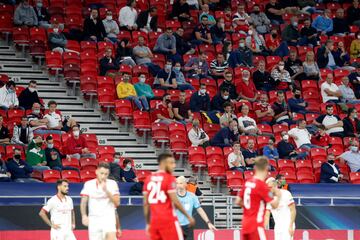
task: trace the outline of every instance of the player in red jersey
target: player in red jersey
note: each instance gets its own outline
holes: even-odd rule
[[[168,153],[163,153],[158,156],[159,170],[146,178],[143,191],[144,197],[144,213],[146,221],[146,231],[151,240],[183,240],[183,234],[175,212],[174,206],[188,218],[188,219],[192,227],[195,223],[194,219],[190,216],[186,212],[179,201],[176,194],[176,181],[172,173],[174,170],[176,165],[174,157]]]
[[[281,193],[278,189],[274,189],[272,193],[264,181],[268,175],[268,160],[265,156],[260,156],[255,159],[255,172],[254,176],[250,179],[246,181],[244,186],[239,193],[235,203],[243,208],[242,235],[242,240],[266,240],[264,229],[264,217],[267,203],[270,203],[273,208],[277,208],[281,197]]]

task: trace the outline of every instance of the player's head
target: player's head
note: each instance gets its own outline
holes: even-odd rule
[[[61,193],[63,195],[68,195],[69,188],[69,184],[68,180],[64,179],[59,179],[58,181],[57,179],[56,185],[58,193]]]
[[[286,185],[286,180],[284,176],[285,175],[279,174],[276,176],[276,179],[278,188],[281,188]]]
[[[271,177],[267,179],[266,182],[267,186],[271,189],[277,188],[277,182],[275,178]]]
[[[97,179],[99,182],[103,182],[104,181],[108,178],[110,171],[110,167],[108,163],[102,162],[98,165],[96,172]]]
[[[187,182],[185,177],[184,176],[180,176],[176,178],[176,187],[178,191],[182,191],[186,190]]]
[[[158,156],[158,161],[159,167],[160,169],[165,171],[169,173],[172,173],[174,170],[176,166],[175,160],[172,154],[170,153],[163,153]]]
[[[255,169],[256,173],[258,173],[262,175],[267,175],[268,169],[268,158],[264,156],[260,156],[255,158]]]

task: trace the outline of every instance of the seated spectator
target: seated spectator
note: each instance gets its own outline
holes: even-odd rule
[[[314,53],[311,51],[310,51],[306,53],[305,61],[303,63],[303,70],[306,77],[306,79],[313,80],[319,80],[320,78],[320,70],[315,60]]]
[[[327,105],[326,108],[326,114],[323,114],[318,117],[314,120],[314,124],[319,127],[320,125],[324,125],[326,130],[326,133],[330,135],[332,137],[343,137],[344,131],[343,127],[343,123],[339,116],[335,115],[333,115],[334,111],[334,106],[332,105]]]
[[[295,88],[294,87],[292,91],[294,97],[288,99],[289,111],[295,113],[305,114],[309,111],[305,110],[308,105],[308,103],[303,100],[305,99],[301,98],[301,92],[299,89]]]
[[[19,106],[25,109],[26,110],[31,109],[34,103],[38,103],[41,104],[40,98],[39,98],[37,90],[37,83],[35,80],[31,80],[29,83],[28,87],[23,90],[19,95],[18,99],[19,103]]]
[[[314,135],[311,140],[311,141],[313,144],[323,148],[326,149],[330,147],[331,147],[330,141],[330,137],[329,136],[326,132],[325,126],[323,125],[319,125],[318,128],[318,130]]]
[[[252,67],[253,65],[253,61],[252,59],[253,55],[251,49],[248,48],[245,44],[246,35],[244,34],[240,34],[239,47],[231,52],[228,61],[229,61],[229,65],[231,68],[242,67],[240,66],[248,67]]]
[[[357,112],[356,108],[349,108],[348,111],[347,117],[346,117],[341,121],[343,121],[344,135],[346,137],[354,137],[359,138],[360,136],[360,121],[357,116]]]
[[[267,94],[261,94],[259,103],[256,103],[254,107],[254,110],[258,121],[256,122],[260,122],[262,124],[266,124],[271,125],[274,119],[274,115],[275,115],[274,111],[271,106],[268,102],[268,99]]]
[[[203,15],[201,19],[201,23],[194,28],[194,34],[192,42],[195,45],[208,44],[212,44],[211,32],[208,26],[208,20],[207,16]],[[183,1],[185,0],[180,0]]]
[[[173,31],[171,27],[167,27],[165,33],[163,33],[157,38],[156,43],[153,50],[155,54],[156,53],[164,54],[166,57],[174,62],[178,61],[182,61],[181,56],[177,53],[176,46],[176,39],[174,35],[173,36]]]
[[[263,155],[270,159],[275,159],[275,160],[279,159],[279,155],[278,150],[275,145],[275,139],[274,137],[270,137],[268,143],[268,145],[264,146],[263,151]]]
[[[158,15],[157,8],[156,6],[152,6],[147,10],[141,11],[138,16],[136,20],[136,24],[138,28],[141,31],[148,33],[149,32],[157,32],[158,30]]]
[[[276,29],[272,29],[270,34],[266,42],[268,49],[271,55],[277,56],[284,57],[289,55],[289,50],[288,45],[286,41],[282,41]]]
[[[1,160],[1,154],[0,157],[0,182],[10,182],[11,180],[11,174],[8,170],[6,166],[5,162],[2,158]]]
[[[246,164],[244,160],[244,158],[242,154],[240,144],[237,142],[235,142],[233,146],[233,152],[231,152],[228,156],[228,165],[230,170],[237,170],[243,172],[246,170]]]
[[[139,97],[145,97],[149,100],[154,98],[154,94],[152,89],[150,85],[146,83],[146,78],[145,74],[141,74],[138,79],[139,79],[139,82],[134,85],[135,91],[136,89],[136,95]]]
[[[133,49],[132,49],[128,39],[124,38],[125,39],[120,40],[117,45],[116,54],[115,58],[118,65],[123,64],[128,65],[132,67],[134,67],[136,64],[132,57],[132,53]]]
[[[313,14],[313,13],[317,12],[316,7],[315,9],[316,4],[315,0],[298,0],[297,3],[298,5],[301,10],[301,12],[309,14]]]
[[[209,5],[205,3],[206,4],[201,5],[201,9],[202,11],[199,15],[199,21],[201,21],[202,16],[206,16],[208,19],[208,23],[209,27],[210,27],[216,24],[216,21],[213,15],[212,16],[209,10]]]
[[[53,30],[50,34],[49,32],[48,40],[49,46],[52,51],[63,53],[64,52],[72,52],[78,54],[80,53],[66,48],[67,42],[66,36],[60,30],[59,25],[58,23],[54,23],[53,26]]]
[[[333,56],[337,67],[342,69],[346,69],[350,71],[352,71],[356,69],[352,66],[350,66],[350,56],[346,49],[345,50],[344,42],[340,41],[338,44],[337,49],[332,51]]]
[[[295,128],[290,129],[290,131],[288,131],[289,136],[294,139],[297,148],[304,148],[306,149],[317,148],[319,147],[311,143],[311,135],[306,128],[306,121],[303,119],[299,119],[297,122],[297,127]]]
[[[100,59],[100,76],[107,76],[114,77],[120,74],[119,72],[114,72],[118,70],[119,70],[119,66],[115,60],[112,56],[112,50],[110,47],[105,50],[105,55],[104,57]]]
[[[192,123],[192,127],[189,131],[188,133],[188,137],[191,143],[191,146],[196,147],[198,146],[205,147],[209,146],[209,137],[206,133],[200,126],[199,120],[198,119],[194,119]]]
[[[211,35],[212,41],[213,39],[213,44],[217,44],[221,43],[225,40],[226,36],[225,29],[225,23],[223,18],[219,18],[218,20],[217,18],[216,24],[214,24],[210,29]]]
[[[200,52],[199,55],[199,57],[193,57],[186,63],[184,67],[184,71],[187,72],[187,77],[192,78],[200,79],[209,77],[208,76],[209,70],[209,66],[206,60],[207,58],[207,56],[205,52]]]
[[[245,5],[242,3],[240,3],[237,8],[237,12],[233,15],[232,23],[233,21],[233,28],[235,32],[239,32],[245,34],[248,32],[249,28],[249,21],[251,21],[251,19],[249,15],[245,12]]]
[[[42,171],[51,169],[47,166],[47,163],[45,153],[43,149],[42,148],[43,144],[43,140],[41,136],[37,135],[39,136],[34,137],[33,141],[29,144],[28,149],[26,155],[26,161],[34,170],[42,172]]]
[[[216,59],[213,60],[210,64],[210,75],[215,79],[219,79],[224,77],[224,73],[228,68],[228,63],[225,59],[222,53],[218,53]]]
[[[15,147],[13,158],[8,160],[6,164],[6,166],[11,175],[11,179],[16,182],[39,182],[38,180],[34,179],[31,178],[31,173],[33,172],[33,168],[25,161],[21,159],[21,150],[16,148]]]
[[[122,80],[117,86],[116,89],[117,95],[119,99],[124,99],[133,101],[137,107],[140,111],[149,111],[149,105],[146,97],[144,96],[137,96],[134,85],[133,86],[130,82],[130,76],[128,73],[124,73],[122,78],[123,82]]]
[[[64,146],[67,150],[69,157],[74,158],[80,159],[81,158],[96,158],[96,154],[89,151],[86,140],[83,136],[80,135],[80,131],[78,125],[77,127],[76,125],[72,127],[72,132],[71,137],[68,138],[64,145],[66,146]]]
[[[84,40],[91,41],[99,42],[104,40],[105,41],[110,41],[107,37],[107,32],[106,34],[105,28],[102,21],[101,21],[99,17],[98,10],[96,9],[91,9],[90,16],[86,18],[85,18],[83,26],[83,32]]]
[[[5,144],[10,144],[10,140],[9,131],[7,127],[5,126],[4,125],[3,120],[3,116],[0,115],[0,145]]]
[[[254,26],[255,27],[257,32],[261,34],[265,34],[269,32],[270,30],[271,23],[265,13],[260,11],[260,7],[257,3],[253,6],[253,10],[251,14],[250,15],[250,21]]]
[[[120,169],[120,178],[122,182],[138,182],[138,180],[136,176],[136,174],[132,166],[132,164],[131,160],[126,158],[123,162],[123,168]]]
[[[176,76],[176,80],[177,84],[179,90],[195,90],[195,89],[190,83],[186,82],[185,76],[181,70],[181,64],[180,62],[176,62],[173,68],[173,72],[174,72]]]
[[[359,99],[360,99],[360,63],[356,64],[355,63],[356,69],[356,71],[351,72],[348,77],[351,84],[354,90],[356,98]]]
[[[60,114],[59,114],[56,112],[57,104],[55,101],[52,100],[48,102],[48,105],[49,111],[44,117],[44,119],[47,119],[47,129],[52,130],[54,130],[53,133],[61,134],[61,130],[63,129],[63,125],[62,120]]]
[[[241,115],[238,119],[238,121],[239,129],[241,133],[245,133],[247,135],[252,135],[261,134],[261,131],[257,127],[256,121],[248,115],[249,113],[249,106],[245,104],[243,104],[240,108]]]
[[[0,89],[0,109],[5,110],[17,108],[19,107],[19,103],[18,98],[15,91],[16,85],[14,81],[9,81],[2,87]]]
[[[352,2],[352,6],[351,6],[347,8],[347,12],[346,16],[347,16],[348,25],[357,25],[355,26],[360,27],[360,12],[359,1],[357,0],[353,0]]]
[[[229,61],[229,58],[232,51],[232,43],[229,41],[224,41],[222,49],[221,53],[222,52],[224,56],[226,61]]]
[[[234,142],[238,141],[239,137],[237,122],[238,121],[234,120],[229,124],[229,127],[225,127],[220,129],[210,141],[211,146],[217,146],[222,148],[225,147],[230,147],[232,146]]]
[[[35,134],[46,134],[47,127],[48,121],[47,119],[43,118],[43,114],[41,113],[40,104],[36,103],[34,103],[32,109],[32,111],[27,117],[29,124],[32,130]]]
[[[165,65],[163,70],[162,68],[157,74],[154,82],[153,85],[155,89],[162,89],[166,90],[171,89],[177,89],[178,87],[176,79],[176,75],[174,71],[172,69],[172,62],[171,60],[167,60]]]
[[[279,154],[279,158],[282,159],[292,159],[290,160],[302,159],[306,158],[307,155],[306,152],[300,152],[296,151],[296,147],[289,141],[289,135],[285,131],[281,133],[282,140],[277,144],[277,149]]]
[[[11,143],[13,144],[22,145],[27,145],[32,141],[33,137],[34,137],[32,128],[29,126],[27,116],[26,118],[25,116],[21,118],[21,124],[19,125],[15,125],[13,131],[13,135],[11,139]]]
[[[351,58],[360,58],[360,33],[359,31],[355,34],[355,38],[356,39],[352,40],[350,47],[350,54]]]
[[[249,139],[247,143],[247,144],[246,148],[242,151],[242,154],[244,158],[246,165],[246,170],[253,170],[255,161],[255,159],[258,155],[258,153],[255,148],[255,143],[254,139]]]
[[[190,42],[184,39],[183,35],[184,33],[184,29],[181,27],[179,27],[173,35],[175,36],[176,40],[176,47],[177,53],[181,55],[188,54],[194,54],[195,52],[195,50]],[[193,59],[192,57],[191,59]],[[199,54],[200,56],[200,53]]]
[[[335,158],[334,154],[330,153],[327,156],[327,162],[322,163],[321,167],[320,176],[320,183],[339,183],[343,176],[341,173],[339,168],[337,164],[335,164]]]
[[[330,35],[333,30],[333,21],[331,18],[331,10],[329,9],[325,9],[323,13],[315,18],[312,23],[312,27],[316,29],[321,35]]]
[[[133,53],[137,65],[143,65],[148,67],[149,68],[149,72],[154,76],[156,76],[156,75],[160,69],[161,68],[157,65],[153,64],[151,58],[153,58],[153,55],[150,49],[146,46],[145,45],[145,40],[143,36],[139,36],[138,39],[138,45],[136,45],[133,49]]]
[[[326,77],[326,81],[321,84],[321,94],[323,101],[323,103],[338,103],[339,101],[339,99],[342,95],[341,91],[340,91],[338,86],[334,83],[333,82],[333,75],[332,73],[328,73]]]
[[[211,101],[211,109],[215,111],[222,112],[224,112],[224,108],[223,107],[225,103],[230,103],[229,93],[228,89],[223,88],[225,89],[220,89],[220,92],[216,95],[215,95]]]
[[[285,95],[283,91],[277,91],[276,93],[277,97],[275,102],[273,103],[272,108],[274,112],[274,120],[276,124],[281,124],[286,123],[289,125],[293,124],[294,123],[291,118],[291,113],[289,109],[285,99]]]
[[[223,83],[219,86],[219,89],[225,89],[225,88],[229,90],[229,95],[231,100],[237,100],[238,98],[238,96],[236,88],[233,82],[233,76],[231,71],[227,70],[224,73],[224,79]]]
[[[200,86],[199,91],[193,93],[190,99],[190,108],[192,112],[200,112],[205,111],[205,112],[210,110],[210,97],[208,93],[206,91],[206,86],[203,82]]]
[[[186,93],[185,91],[181,91],[179,97],[179,101],[175,102],[173,105],[173,110],[174,116],[176,120],[181,122],[184,124],[192,122],[193,118],[193,115],[190,109],[190,107],[189,103],[186,102]]]
[[[356,99],[355,94],[352,88],[350,87],[349,82],[349,78],[347,77],[343,77],[342,79],[342,83],[339,87],[339,89],[341,93],[341,102],[343,102],[347,104],[359,104],[360,102],[360,100],[358,99]]]
[[[317,40],[318,42],[318,37],[317,30],[311,26],[311,20],[309,19],[305,19],[304,23],[304,27],[300,30],[301,42],[305,45],[309,45],[307,46],[313,47],[318,45]]]
[[[305,74],[303,70],[303,64],[301,60],[297,58],[297,51],[295,50],[291,50],[290,53],[289,57],[285,62],[285,68],[289,73],[293,81],[296,80],[303,80],[307,79]]]
[[[30,6],[29,0],[21,0],[20,3],[15,10],[14,15],[14,24],[17,26],[22,26],[29,27],[38,26],[38,19],[34,10],[33,7]]]
[[[243,70],[242,75],[242,81],[239,82],[237,86],[237,89],[239,93],[239,98],[250,102],[254,102],[256,101],[258,96],[256,88],[253,82],[250,78],[251,75],[249,71],[247,70]]]
[[[253,74],[253,81],[257,90],[267,91],[267,92],[275,89],[276,85],[274,80],[271,76],[271,74],[267,71],[266,70],[265,65],[265,61],[261,60],[260,60],[258,64],[257,69]]]
[[[220,121],[220,125],[223,129],[223,127],[228,127],[230,123],[230,122],[237,119],[236,115],[233,112],[233,108],[230,102],[225,102],[223,106],[224,110],[224,112],[220,118],[219,121]]]
[[[292,84],[293,82],[291,78],[290,73],[286,70],[285,69],[285,65],[284,61],[280,60],[277,65],[275,65],[271,72],[271,76],[275,81],[277,84],[277,89],[282,90],[286,90],[290,88],[292,88]]]
[[[134,0],[128,0],[126,6],[122,7],[119,12],[119,16],[118,20],[120,24],[120,29],[125,30],[131,31],[133,30],[137,30],[138,28],[137,23],[136,25],[137,15],[138,15],[136,9],[135,10],[136,5],[136,1]]]
[[[282,33],[282,40],[287,42],[288,45],[292,46],[296,46],[304,44],[300,41],[301,39],[301,38],[298,27],[298,20],[297,16],[293,16],[289,25],[287,25]]]
[[[346,163],[349,167],[352,173],[353,172],[360,172],[360,158],[359,145],[358,141],[354,140],[351,140],[350,143],[349,150],[343,153],[339,156],[336,158],[339,158],[341,163]]]
[[[48,12],[46,7],[43,6],[43,1],[41,0],[36,0],[36,5],[33,7],[38,21],[38,26],[46,28],[48,28],[52,25],[48,22],[50,22],[50,16]]]
[[[277,0],[270,0],[270,1],[265,7],[265,12],[267,16],[273,25],[279,25],[284,23],[282,16],[283,15],[285,14],[285,9],[282,8],[278,2],[277,4]]]
[[[246,38],[246,46],[252,51],[253,55],[257,55],[268,56],[270,53],[266,46],[265,40],[264,39],[262,35],[258,34],[258,33],[253,25],[250,25],[249,28],[248,32],[248,36]]]
[[[190,15],[190,8],[186,0],[176,0],[173,5],[172,7],[172,11],[170,15],[171,18],[175,20],[179,20],[180,22],[187,21],[191,21],[192,19]]]
[[[332,40],[328,39],[325,44],[325,45],[318,49],[317,54],[317,63],[319,67],[319,68],[323,68],[336,69],[337,68],[336,64],[335,59],[332,52],[334,48],[334,43]]]
[[[340,8],[336,10],[336,15],[334,19],[333,20],[333,29],[332,34],[340,36],[345,36],[345,33],[349,33],[350,31],[349,26],[347,23],[347,21],[344,16],[344,9],[342,8]]]
[[[173,106],[172,105],[171,98],[170,94],[165,93],[164,95],[161,103],[157,104],[155,112],[156,114],[157,119],[156,122],[158,122],[166,124],[170,124],[174,122],[176,122],[174,114]]]
[[[107,10],[105,19],[102,20],[103,26],[104,24],[105,31],[107,35],[105,36],[113,43],[119,42],[118,41],[117,36],[119,33],[119,27],[116,21],[114,19],[113,21],[113,16],[111,10]]]

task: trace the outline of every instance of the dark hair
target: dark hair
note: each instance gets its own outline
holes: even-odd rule
[[[170,30],[173,31],[173,28],[171,27],[166,27],[166,31]]]
[[[328,108],[333,108],[335,106],[333,105],[330,104],[326,105],[326,110],[330,109]]]
[[[169,158],[173,158],[173,154],[169,153],[162,153],[158,156],[157,160],[159,164],[160,163],[164,161]]]
[[[54,138],[50,135],[49,135],[46,137],[46,141],[52,140]]]
[[[68,183],[70,182],[66,179],[58,179],[56,183],[56,187],[61,186],[59,185],[63,185],[61,184],[65,182]]]
[[[292,92],[295,93],[296,91],[300,91],[301,90],[297,88],[293,88]]]
[[[334,41],[330,39],[328,39],[327,41],[326,39],[325,45],[326,45],[330,43],[334,43]]]
[[[239,108],[240,113],[245,105],[246,106],[249,108],[250,107],[246,104],[241,104],[241,105]]]
[[[163,100],[165,97],[170,96],[170,94],[169,93],[165,93],[162,97]]]
[[[285,176],[281,174],[277,174],[275,178],[277,180],[279,180],[283,177]]]
[[[134,0],[128,0],[126,6],[131,6],[132,3],[136,1]]]
[[[224,56],[226,56],[228,52],[228,45],[229,47],[232,43],[229,41],[225,41],[223,47],[222,46],[222,51],[221,51]]]
[[[152,11],[157,10],[157,7],[156,6],[152,6],[149,8],[149,12],[154,12]]]
[[[348,118],[355,109],[356,111],[356,108],[349,108],[347,112],[347,116]]]
[[[269,136],[269,140],[272,140],[275,144],[276,141],[275,137],[271,136],[270,138]]]
[[[12,87],[10,86],[16,87],[16,83],[13,81],[11,80],[7,82],[6,85],[8,87]]]
[[[29,85],[32,84],[37,84],[37,81],[33,80],[32,79],[29,83]]]
[[[282,91],[277,91],[276,94],[277,96],[282,95],[285,93]]]
[[[225,108],[232,105],[231,104],[230,102],[226,102],[223,104],[223,108]]]
[[[225,92],[229,92],[229,88],[225,87],[221,88],[220,91],[224,93]]]
[[[306,120],[303,119],[298,119],[297,121],[297,125],[298,125],[304,121]]]
[[[48,103],[48,107],[49,107],[54,104],[57,106],[57,105],[56,101],[52,100],[51,99]]]
[[[326,130],[325,126],[322,124],[321,123],[318,127],[318,129]]]
[[[110,165],[108,163],[104,162],[100,162],[98,165],[97,169],[98,167],[98,169],[103,168],[110,170]]]
[[[125,166],[129,163],[132,163],[132,160],[128,158],[126,158],[125,160],[124,158],[123,165],[124,166]]]
[[[208,19],[208,16],[207,15],[203,15],[201,18],[202,21],[204,18]]]
[[[200,82],[200,88],[202,86],[206,86],[206,84],[202,82],[201,84]]]

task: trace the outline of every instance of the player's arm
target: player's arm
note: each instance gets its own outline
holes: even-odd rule
[[[290,210],[290,221],[289,232],[292,237],[294,234],[294,229],[293,227],[295,222],[296,216],[296,210],[295,203],[291,203],[289,206]]]
[[[80,209],[81,214],[82,218],[82,222],[84,226],[88,226],[88,221],[87,210],[88,196],[83,195],[81,198]]]
[[[271,214],[270,210],[267,209],[265,212],[264,221],[264,228],[267,229],[268,229],[270,217],[270,212]]]
[[[113,192],[109,191],[106,185],[106,181],[102,183],[102,187],[107,196],[114,205],[116,207],[118,207],[120,204],[120,196],[117,184],[115,183],[116,185]]]
[[[189,221],[189,225],[192,226],[196,223],[195,222],[193,218],[187,213],[179,201],[175,191],[171,191],[173,192],[168,192],[168,194],[171,200],[174,205],[180,212],[186,216]]]
[[[122,234],[120,221],[119,214],[118,216],[117,210],[115,210],[116,220],[117,237],[121,237]]]
[[[75,218],[75,213],[73,209],[72,212],[72,229],[75,229],[76,225]]]
[[[235,201],[235,205],[237,205],[241,207],[242,209],[243,205],[243,199],[241,197],[237,196]]]
[[[150,213],[148,199],[148,194],[144,192],[143,194],[144,194],[143,206],[143,210],[145,218],[146,224],[150,224],[150,216],[149,211]]]
[[[202,207],[198,207],[200,208],[197,208],[197,211],[200,216],[207,225],[210,230],[217,230],[215,226],[212,224],[203,208]]]
[[[46,210],[43,208],[42,208],[39,213],[39,215],[44,222],[50,227],[56,229],[57,229],[61,226],[54,224],[53,225],[48,217]]]

